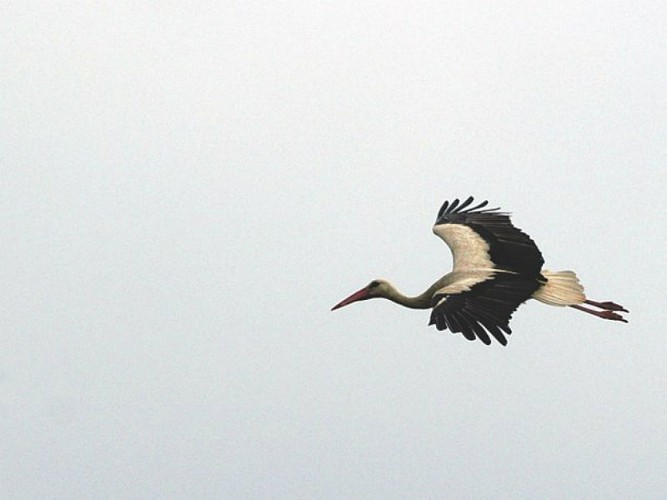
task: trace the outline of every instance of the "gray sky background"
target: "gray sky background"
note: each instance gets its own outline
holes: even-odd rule
[[[629,497],[659,498],[667,492],[667,333],[665,329],[665,159],[667,155],[667,4],[663,1],[554,2],[158,2],[9,2],[0,7],[0,164],[2,335],[0,354],[0,497],[173,498]],[[419,293],[451,268],[450,252],[430,231],[441,201],[472,194],[514,213],[514,221],[537,241],[551,269],[576,269],[591,298],[616,300],[631,309],[628,326],[532,302],[516,311],[509,347],[483,345],[427,327],[428,314],[375,300],[330,313],[331,306],[375,277],[389,278],[407,293]]]

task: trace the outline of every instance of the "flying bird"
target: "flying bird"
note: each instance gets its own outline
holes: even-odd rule
[[[334,306],[332,311],[355,302],[373,298],[385,298],[406,307],[416,309],[432,309],[429,325],[434,325],[439,330],[449,330],[453,333],[460,333],[470,341],[478,339],[489,346],[492,337],[503,345],[507,344],[506,336],[512,333],[509,324],[512,315],[519,305],[532,298],[549,305],[568,307],[608,320],[628,322],[619,312],[628,312],[624,307],[611,301],[588,300],[575,273],[571,271],[552,272],[542,268],[544,262],[541,252],[530,237],[511,223],[510,214],[497,208],[487,208],[488,200],[471,207],[474,200],[472,196],[461,203],[456,198],[453,202],[445,201],[438,212],[433,232],[449,246],[453,259],[453,270],[438,280],[423,293],[413,297],[403,295],[387,280],[377,279]]]

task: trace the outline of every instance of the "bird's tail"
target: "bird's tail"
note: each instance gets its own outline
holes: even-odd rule
[[[543,269],[541,273],[548,281],[535,292],[532,297],[546,304],[558,306],[569,306],[583,303],[586,299],[583,288],[576,275],[573,271],[565,271],[553,272]]]

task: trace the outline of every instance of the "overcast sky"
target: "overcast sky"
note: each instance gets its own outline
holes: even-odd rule
[[[4,498],[624,498],[664,498],[667,487],[667,344],[665,292],[667,113],[667,4],[663,1],[557,1],[351,2],[5,2],[0,8],[0,281],[1,299],[0,398],[0,495]],[[508,347],[485,345],[427,327],[429,312],[408,310],[384,301],[369,301],[330,313],[331,306],[375,277],[389,278],[407,294],[419,293],[451,268],[450,251],[430,231],[441,202],[470,195],[502,207],[540,246],[549,269],[576,269],[591,299],[614,300],[630,308],[629,324],[606,321],[575,311],[529,302],[515,313]]]

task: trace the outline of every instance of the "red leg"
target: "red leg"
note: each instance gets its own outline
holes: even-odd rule
[[[571,305],[570,307],[596,316],[605,319],[620,321],[627,323],[629,322],[619,314],[616,313],[611,310],[607,309],[600,311],[598,311],[581,306],[577,305]]]
[[[630,312],[622,306],[611,301],[598,302],[590,300],[585,300],[584,303],[606,310],[615,311]]]

